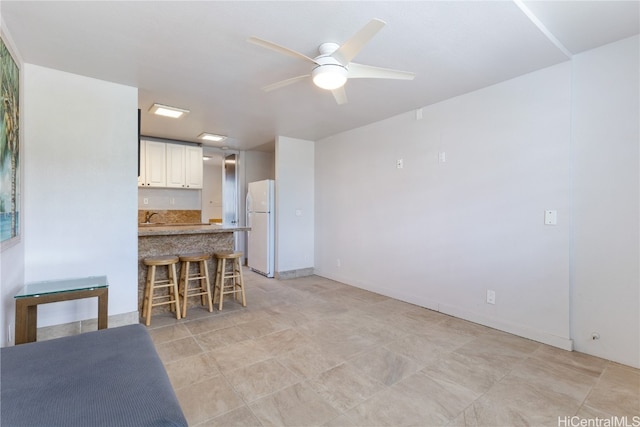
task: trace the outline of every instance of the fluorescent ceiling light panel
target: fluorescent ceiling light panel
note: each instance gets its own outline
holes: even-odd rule
[[[205,132],[199,135],[198,138],[209,141],[218,142],[224,141],[227,137],[225,136],[207,133]]]
[[[189,110],[164,105],[155,103],[149,110],[149,112],[158,115],[174,118],[178,118],[187,113],[189,113]]]

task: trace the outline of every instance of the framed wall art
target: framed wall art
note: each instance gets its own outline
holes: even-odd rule
[[[19,68],[2,38],[0,38],[0,93],[1,97],[0,104],[0,242],[4,248],[20,238],[20,205],[20,184],[19,103]]]

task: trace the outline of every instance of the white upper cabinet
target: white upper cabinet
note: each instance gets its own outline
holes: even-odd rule
[[[180,188],[185,188],[185,146],[173,144],[166,144],[166,149],[167,157],[166,161],[167,179],[167,187]]]
[[[145,160],[144,165],[144,178],[143,186],[154,187],[166,187],[166,151],[164,143],[149,141],[145,141],[144,146],[144,156]]]
[[[203,182],[203,152],[202,147],[149,141],[141,141],[140,168],[140,174],[137,185],[147,187],[160,187],[194,189],[201,189]]]
[[[201,189],[203,185],[203,151],[202,147],[187,146],[185,149],[185,183],[187,188],[192,188]]]

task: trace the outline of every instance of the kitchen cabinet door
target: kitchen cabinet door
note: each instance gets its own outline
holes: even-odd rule
[[[166,183],[167,187],[180,188],[185,188],[185,145],[170,144],[166,144],[166,150],[167,158],[166,162],[167,172],[167,178]]]
[[[166,187],[166,152],[165,145],[167,144],[151,141],[145,141],[145,186],[150,187]]]
[[[202,147],[197,147],[187,146],[185,149],[185,167],[186,187],[192,189],[201,189],[203,185],[203,151]]]
[[[145,176],[146,170],[145,166],[146,164],[146,141],[140,141],[139,158],[139,167],[138,186],[140,187],[145,186],[146,182],[146,174]]]

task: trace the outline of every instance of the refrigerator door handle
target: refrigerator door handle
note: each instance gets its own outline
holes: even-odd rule
[[[251,212],[252,210],[252,201],[250,192],[248,192],[246,198],[246,210],[247,212]]]

